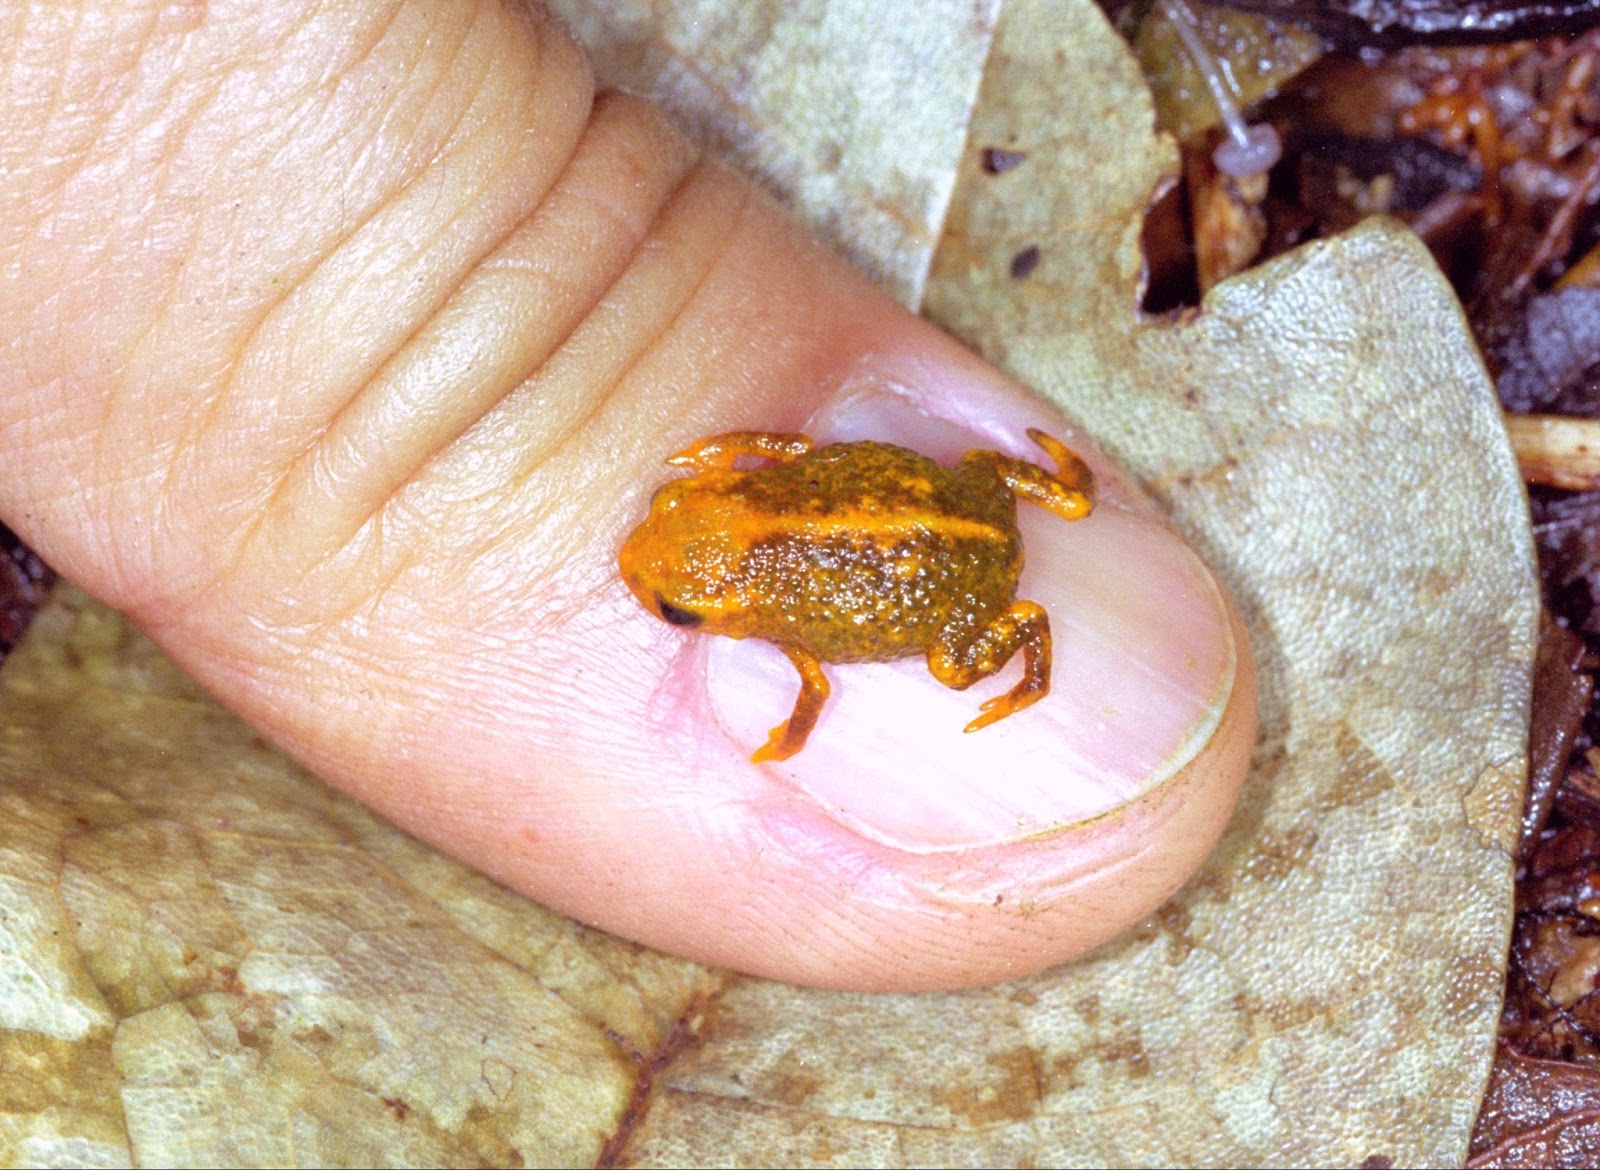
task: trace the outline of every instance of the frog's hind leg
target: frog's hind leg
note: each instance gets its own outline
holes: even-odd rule
[[[928,652],[928,667],[937,680],[954,689],[963,689],[1003,668],[1020,648],[1024,655],[1024,678],[1008,693],[986,701],[981,708],[982,713],[964,727],[966,732],[976,731],[1027,707],[1049,692],[1051,672],[1051,641],[1048,615],[1040,605],[1027,601],[1018,601],[955,650],[938,644]]]
[[[969,451],[962,461],[986,463],[1014,493],[1050,510],[1068,521],[1082,519],[1092,511],[1095,499],[1095,483],[1093,473],[1078,455],[1054,437],[1031,427],[1027,434],[1057,463],[1058,471],[1053,475],[1033,463],[987,450]]]
[[[685,467],[697,473],[722,469],[732,469],[736,460],[742,456],[762,457],[785,462],[807,454],[813,447],[813,440],[804,434],[743,431],[727,433],[704,439],[667,459],[669,465]]]
[[[831,689],[817,657],[798,647],[783,646],[783,650],[800,673],[801,689],[791,716],[782,724],[772,729],[768,742],[755,752],[751,761],[759,763],[785,760],[799,752],[804,746],[819,717]]]

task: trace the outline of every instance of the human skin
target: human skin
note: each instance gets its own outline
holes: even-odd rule
[[[1236,615],[1208,572],[1114,465],[1048,407],[870,286],[739,176],[701,155],[640,99],[595,93],[583,54],[545,14],[490,0],[222,3],[6,4],[0,102],[0,517],[70,579],[123,611],[214,694],[318,774],[424,840],[578,920],[699,960],[799,983],[884,990],[972,986],[1028,973],[1079,954],[1149,914],[1199,864],[1225,826],[1247,763],[1256,720],[1249,654]],[[971,736],[960,732],[983,699],[1010,688],[1017,665],[966,693],[943,689],[919,659],[829,669],[835,692],[806,750],[782,764],[752,765],[749,755],[793,704],[794,670],[772,646],[692,635],[646,614],[619,580],[616,552],[679,448],[717,432],[756,429],[895,441],[948,461],[979,445],[1038,460],[1027,426],[1057,435],[1085,455],[1102,486],[1095,515],[1070,525],[1023,504],[1024,595],[1051,613],[1055,685],[1040,704]]]

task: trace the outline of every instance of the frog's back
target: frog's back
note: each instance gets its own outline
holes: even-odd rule
[[[861,442],[828,447],[797,460],[752,472],[739,487],[751,516],[761,518],[762,532],[752,532],[743,568],[751,585],[768,590],[768,627],[759,636],[802,645],[828,662],[883,660],[926,651],[939,637],[984,624],[1013,601],[1022,558],[1013,495],[997,477],[980,468],[951,470],[920,454],[887,443]]]
[[[740,489],[754,512],[773,516],[826,517],[840,524],[855,522],[864,530],[920,520],[930,524],[951,520],[963,520],[1006,528],[1014,526],[1015,505],[1011,493],[994,476],[968,474],[966,469],[952,470],[919,453],[887,443],[864,441],[826,446],[799,459],[751,472]]]

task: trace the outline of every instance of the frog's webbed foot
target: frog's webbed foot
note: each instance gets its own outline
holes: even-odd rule
[[[1054,437],[1031,427],[1027,434],[1057,463],[1058,471],[1052,475],[1031,462],[984,450],[969,451],[962,461],[987,463],[1014,493],[1050,510],[1068,521],[1082,519],[1092,511],[1095,500],[1095,483],[1093,473],[1078,455]]]
[[[671,465],[688,468],[697,473],[722,469],[732,469],[736,460],[742,456],[754,456],[785,462],[807,454],[814,446],[810,437],[803,434],[743,431],[727,433],[707,438],[668,458],[666,462]]]
[[[1050,690],[1051,644],[1048,615],[1039,604],[1018,600],[966,643],[954,649],[936,645],[928,654],[929,669],[939,681],[954,689],[963,689],[1003,668],[1020,648],[1024,655],[1024,678],[1010,691],[983,703],[980,715],[964,727],[970,733],[992,724],[1036,702]]]
[[[803,748],[820,715],[829,693],[829,684],[817,657],[798,647],[781,647],[800,673],[801,689],[791,716],[782,724],[772,729],[768,742],[755,752],[751,762],[760,763],[778,761],[791,757]]]

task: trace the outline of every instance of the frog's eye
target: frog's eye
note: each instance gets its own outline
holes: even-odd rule
[[[701,625],[704,620],[704,616],[671,604],[658,593],[656,597],[657,606],[661,617],[667,622],[676,626],[692,628]]]

